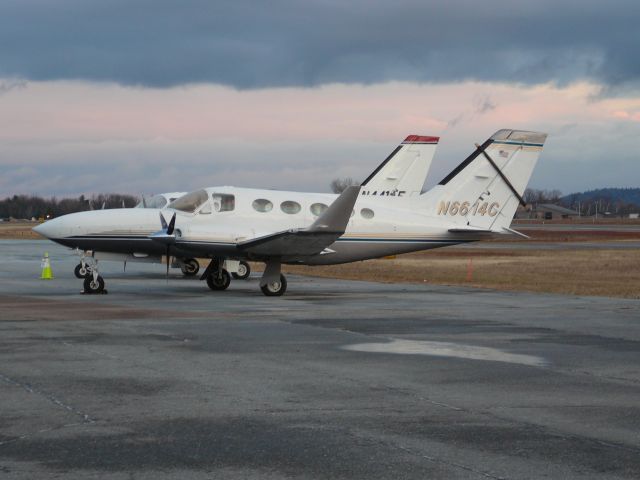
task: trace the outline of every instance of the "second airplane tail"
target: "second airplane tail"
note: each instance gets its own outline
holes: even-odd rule
[[[413,135],[409,135],[371,174],[362,184],[362,194],[377,196],[395,196],[408,197],[415,196],[420,194],[433,158],[440,137]]]
[[[446,219],[452,223],[458,225],[460,230],[502,232],[509,227],[519,203],[524,205],[523,195],[548,135],[544,133],[505,129],[497,132],[481,145],[436,186],[423,195],[428,211],[436,217]]]

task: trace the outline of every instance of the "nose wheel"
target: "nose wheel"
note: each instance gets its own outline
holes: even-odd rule
[[[84,293],[93,294],[105,293],[104,289],[105,285],[104,279],[100,276],[96,274],[95,279],[93,275],[88,275],[84,281]]]
[[[87,257],[91,257],[90,253],[86,251],[82,251],[76,248],[76,253],[80,258],[80,262],[74,269],[74,275],[77,277],[75,278],[84,279],[90,271],[87,267]]]
[[[74,274],[77,278],[82,279],[86,277],[88,273],[88,271],[85,264],[81,263],[76,266],[74,270]]]
[[[84,278],[83,286],[84,288],[83,293],[88,294],[106,294],[105,283],[103,278],[99,275],[98,266],[98,261],[92,256],[88,256],[84,258],[82,263],[75,268],[80,270],[83,268],[77,268],[83,266],[86,271]]]

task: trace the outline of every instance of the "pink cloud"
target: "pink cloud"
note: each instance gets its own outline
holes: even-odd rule
[[[66,141],[79,142],[147,140],[157,138],[185,141],[209,139],[224,139],[236,141],[273,141],[282,142],[314,139],[372,141],[395,141],[407,133],[440,134],[453,124],[452,119],[458,118],[458,126],[482,118],[482,124],[500,126],[551,125],[581,120],[602,121],[608,118],[622,118],[623,106],[633,106],[638,99],[592,100],[599,87],[594,85],[578,84],[562,88],[546,85],[531,87],[471,82],[447,85],[422,85],[406,83],[391,83],[371,86],[331,85],[313,89],[292,88],[239,91],[215,85],[201,85],[163,90],[126,88],[115,85],[68,82],[30,82],[28,87],[10,92],[0,98],[0,139],[7,141]],[[475,107],[480,97],[489,98],[495,108],[481,113]]]
[[[201,182],[316,190],[336,176],[363,177],[408,134],[442,135],[432,174],[434,179],[446,173],[473,149],[473,142],[481,142],[499,128],[520,128],[551,132],[549,151],[555,163],[597,161],[603,158],[626,159],[634,149],[632,130],[640,119],[640,97],[599,98],[600,86],[581,82],[561,88],[553,85],[529,86],[473,82],[434,85],[397,82],[367,86],[334,84],[316,88],[288,88],[240,91],[215,85],[197,85],[169,89],[127,88],[115,85],[77,82],[30,82],[27,86],[0,94],[0,166],[10,166],[4,173],[8,183],[0,185],[2,193],[23,191],[35,185],[50,185],[53,193],[67,183],[76,183],[75,191],[119,190],[139,192],[176,189],[172,182],[182,171],[190,173],[179,189],[197,188]],[[555,169],[549,168],[542,186],[565,189]],[[608,184],[632,182],[636,171],[625,172],[622,166]],[[27,178],[17,170],[26,165],[34,172],[47,171]],[[58,186],[52,184],[54,165],[60,173]],[[126,167],[135,168],[124,175],[115,173]],[[573,169],[567,179],[579,183]],[[101,169],[97,180],[92,179],[93,169]]]

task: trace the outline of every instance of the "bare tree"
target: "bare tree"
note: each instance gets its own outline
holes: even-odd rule
[[[346,188],[350,186],[359,184],[360,183],[350,177],[343,178],[336,178],[332,180],[330,185],[333,192],[338,194],[343,192]]]

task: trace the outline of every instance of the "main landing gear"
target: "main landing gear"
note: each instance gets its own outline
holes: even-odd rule
[[[184,276],[190,277],[195,276],[198,272],[200,268],[199,262],[195,259],[185,259],[180,262],[180,268]]]
[[[240,261],[237,270],[238,271],[231,274],[234,279],[239,280],[244,280],[249,278],[251,271],[250,265],[248,263],[244,261]]]
[[[287,286],[287,282],[286,277],[281,273],[279,280],[270,282],[260,287],[262,292],[266,296],[281,296],[285,293]]]
[[[245,261],[240,261],[236,272],[230,273],[224,268],[225,264],[224,259],[214,258],[205,271],[201,278],[206,280],[208,287],[212,290],[217,291],[226,290],[229,286],[232,276],[237,279],[245,279],[249,277],[250,271],[250,266]],[[261,290],[265,296],[281,296],[286,292],[287,286],[287,282],[286,278],[281,272],[281,266],[280,261],[271,261],[266,264],[265,270],[260,281],[260,286]]]

